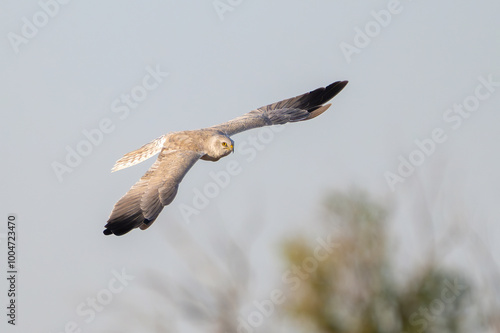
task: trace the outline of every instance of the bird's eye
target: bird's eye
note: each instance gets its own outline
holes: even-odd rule
[[[222,145],[225,147],[227,147],[227,143],[226,142],[222,142]]]

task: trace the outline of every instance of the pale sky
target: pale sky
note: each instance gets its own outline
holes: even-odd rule
[[[115,318],[134,320],[135,309],[155,309],[155,298],[141,291],[149,271],[159,271],[170,277],[166,285],[201,279],[201,287],[213,283],[194,276],[192,268],[206,256],[227,265],[227,241],[236,242],[250,262],[248,309],[256,297],[265,298],[280,280],[278,243],[285,236],[304,233],[315,239],[322,231],[309,226],[307,221],[320,216],[322,198],[331,191],[359,187],[396,206],[392,226],[402,269],[410,269],[424,247],[446,234],[455,214],[464,218],[463,232],[475,239],[486,259],[479,262],[464,242],[462,254],[443,258],[443,264],[474,268],[476,282],[498,273],[500,244],[500,159],[498,154],[500,90],[500,3],[496,1],[297,1],[125,1],[43,1],[3,2],[1,40],[3,70],[0,81],[1,131],[3,145],[0,240],[0,267],[5,277],[7,216],[16,213],[18,226],[18,315],[16,328],[7,324],[4,313],[0,325],[1,332],[64,332],[72,322],[84,332],[110,332]],[[122,237],[105,237],[101,232],[114,204],[153,163],[152,159],[130,169],[109,173],[116,159],[167,132],[206,127],[229,120],[255,108],[310,91],[338,80],[349,80],[349,84],[332,102],[333,106],[319,118],[270,131],[255,130],[234,136],[236,153],[216,163],[198,161],[183,181],[176,199],[147,231],[135,230]],[[233,170],[228,186],[219,186],[216,194],[187,221],[180,208],[193,205],[194,196],[214,183],[213,173],[227,172]],[[80,305],[104,290],[112,290],[113,299],[93,316],[76,312]],[[7,281],[0,279],[0,304],[6,304]],[[397,169],[411,159],[417,164],[403,176]],[[431,216],[432,226],[418,227],[418,217]],[[84,156],[67,160],[68,151],[83,152]],[[133,280],[113,280],[123,270]],[[172,318],[183,328],[182,318],[172,311]],[[54,172],[55,164],[70,172]],[[392,188],[385,178],[392,173]],[[183,243],[188,237],[196,247]]]

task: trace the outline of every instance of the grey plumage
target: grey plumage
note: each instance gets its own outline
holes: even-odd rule
[[[169,133],[158,138],[136,150],[128,153],[117,162],[111,171],[116,171],[139,163],[160,152],[157,160],[138,182],[116,203],[105,227],[104,234],[122,235],[135,228],[146,229],[153,223],[160,213],[163,207],[171,203],[175,197],[180,183],[187,172],[199,159],[216,161],[234,151],[234,143],[230,136],[253,128],[307,120],[314,118],[327,110],[331,104],[325,104],[343,89],[348,81],[338,81],[324,88],[320,88],[305,94],[256,109],[241,116],[222,124],[204,129]]]

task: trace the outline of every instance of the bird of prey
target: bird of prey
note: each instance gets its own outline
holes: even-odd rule
[[[128,153],[118,160],[114,166],[112,172],[135,165],[159,153],[157,160],[135,185],[115,204],[104,230],[105,235],[123,235],[135,228],[146,229],[154,222],[164,207],[172,202],[177,193],[180,182],[188,171],[199,159],[211,161],[217,161],[234,151],[234,143],[230,136],[251,129],[265,126],[276,125],[307,120],[317,117],[328,109],[331,105],[326,103],[340,92],[349,81],[337,81],[325,87],[319,88],[304,94],[256,109],[225,123],[208,128],[168,133],[158,138],[136,150]]]

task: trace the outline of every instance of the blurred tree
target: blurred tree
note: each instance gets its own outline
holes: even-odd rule
[[[388,212],[361,192],[355,192],[348,194],[332,194],[325,203],[326,213],[324,220],[327,224],[327,230],[334,230],[331,236],[335,245],[333,250],[327,258],[319,257],[314,242],[302,237],[285,242],[284,253],[288,264],[306,269],[305,264],[313,258],[317,261],[317,268],[302,280],[297,290],[290,290],[287,295],[287,302],[284,307],[286,316],[293,318],[308,332],[335,333],[357,332],[361,333],[404,332],[408,333],[425,332],[481,332],[485,327],[481,318],[474,317],[470,309],[474,306],[471,295],[472,291],[471,285],[461,274],[438,267],[431,258],[425,267],[419,269],[402,284],[398,287],[396,283],[396,272],[391,268],[386,223]]]

